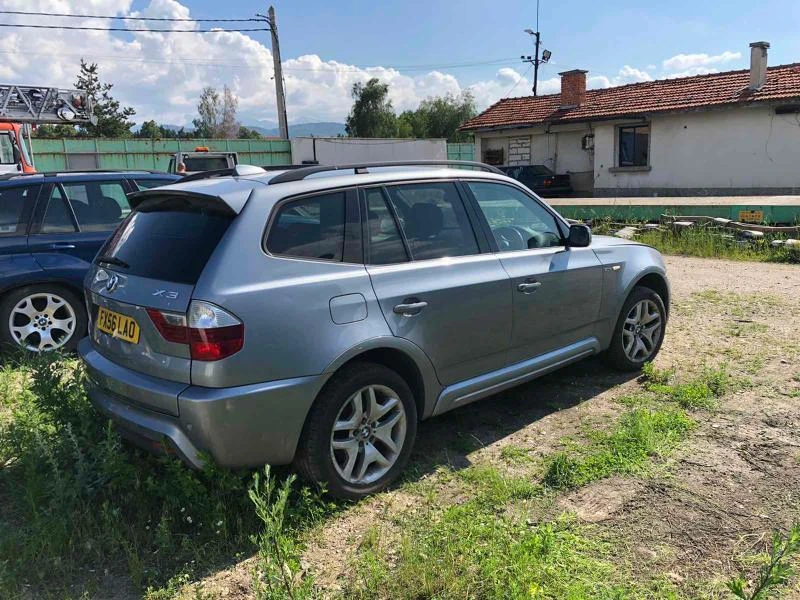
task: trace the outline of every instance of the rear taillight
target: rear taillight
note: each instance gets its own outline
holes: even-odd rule
[[[201,301],[192,301],[190,305],[188,315],[149,309],[147,311],[154,325],[164,339],[170,342],[189,345],[191,359],[203,361],[216,361],[227,357],[237,352],[242,348],[244,339],[244,326],[235,316],[212,304]]]
[[[547,187],[551,186],[552,184],[552,179],[544,179],[544,186]]]

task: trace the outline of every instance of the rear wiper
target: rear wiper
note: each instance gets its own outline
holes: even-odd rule
[[[130,265],[126,262],[116,257],[106,255],[98,258],[96,262],[99,264],[105,264],[115,266],[126,269],[130,268]]]

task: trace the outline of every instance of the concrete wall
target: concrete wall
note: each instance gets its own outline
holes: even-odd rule
[[[797,114],[776,115],[772,107],[756,106],[652,116],[651,122],[649,171],[613,172],[617,155],[617,123],[595,123],[594,195],[612,196],[659,195],[708,195],[800,193],[800,125]]]
[[[333,165],[374,161],[419,160],[447,160],[447,145],[445,139],[376,139],[354,138],[310,138],[300,137],[291,140],[293,164],[301,164],[305,161],[316,161],[322,164]]]

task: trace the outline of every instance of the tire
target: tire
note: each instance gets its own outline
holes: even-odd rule
[[[293,466],[306,481],[324,485],[331,496],[347,500],[357,500],[386,488],[398,477],[408,462],[416,436],[417,426],[416,404],[409,386],[402,377],[392,370],[381,365],[363,362],[346,366],[329,381],[320,393],[306,422]],[[363,409],[361,419],[358,412],[359,398]],[[370,390],[374,393],[374,403],[371,396]]]
[[[68,289],[58,285],[38,284],[19,288],[6,293],[0,302],[0,343],[4,348],[34,352],[41,352],[57,350],[71,352],[75,350],[80,339],[87,333],[87,319],[83,303],[77,295]],[[34,325],[30,330],[26,330],[26,325]]]
[[[658,353],[663,342],[667,318],[667,314],[662,298],[652,289],[642,286],[636,286],[626,300],[616,323],[610,345],[604,355],[607,363],[614,368],[623,371],[639,371],[645,363],[653,360]],[[648,313],[635,313],[636,306],[647,307]],[[659,325],[656,330],[654,316],[658,312]],[[649,337],[646,333],[652,328]],[[637,321],[637,314],[642,315]]]

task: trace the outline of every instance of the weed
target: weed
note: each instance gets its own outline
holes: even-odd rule
[[[755,581],[749,583],[743,574],[731,580],[727,584],[728,588],[734,596],[743,600],[760,600],[769,596],[775,587],[785,584],[794,574],[795,570],[791,563],[792,557],[800,551],[800,523],[794,525],[785,537],[777,532],[773,534],[768,552],[763,557],[763,562]]]
[[[645,383],[649,385],[667,385],[675,374],[675,369],[659,369],[651,362],[646,362],[642,368],[642,377]]]
[[[489,465],[475,465],[458,472],[458,476],[464,481],[471,484],[470,490],[472,494],[480,493],[481,501],[495,506],[504,504],[510,500],[533,498],[542,492],[541,486],[523,477],[507,477],[501,474],[497,468]]]
[[[278,600],[282,598],[293,600],[310,597],[312,589],[312,579],[300,577],[300,551],[296,538],[288,531],[287,514],[290,509],[288,502],[295,476],[291,475],[280,484],[271,474],[270,467],[266,466],[262,480],[260,473],[255,474],[252,487],[249,491],[249,496],[263,525],[263,530],[252,538],[258,549],[259,564],[254,571],[253,580],[256,597],[260,599]]]
[[[727,392],[729,387],[729,378],[725,368],[705,369],[699,378],[684,383],[674,384],[669,384],[673,374],[669,371],[643,370],[643,376],[646,390],[655,394],[657,398],[677,402],[680,407],[688,410],[705,409],[710,409],[716,406],[716,400]]]
[[[684,438],[695,423],[683,412],[676,410],[666,410],[652,411],[638,407],[622,417],[614,429],[609,432],[599,432],[594,435],[589,444],[577,452],[561,452],[553,456],[546,465],[543,483],[553,489],[573,488],[615,474],[636,472],[642,468],[649,457],[665,454]]]

